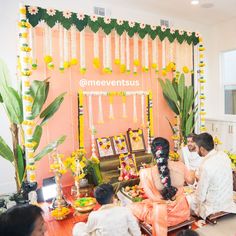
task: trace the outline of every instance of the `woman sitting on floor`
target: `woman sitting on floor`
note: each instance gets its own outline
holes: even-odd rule
[[[160,235],[163,236],[167,235],[167,230],[169,226],[173,226],[182,223],[190,218],[190,209],[184,193],[184,189],[183,188],[185,181],[190,184],[194,182],[194,177],[190,173],[182,162],[176,162],[168,160],[169,154],[169,142],[165,139],[160,137],[153,140],[151,149],[157,165],[149,168],[142,169],[140,172],[140,184],[143,188],[148,198],[141,202],[131,204],[130,207],[134,215],[140,220],[152,225],[152,236]]]

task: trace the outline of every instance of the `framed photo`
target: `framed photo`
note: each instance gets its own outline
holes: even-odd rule
[[[136,178],[138,177],[138,173],[137,169],[136,162],[135,154],[127,153],[125,154],[120,154],[119,158],[120,162],[120,172],[119,181],[127,180]]]
[[[146,150],[145,145],[144,137],[143,135],[143,131],[142,129],[134,130],[129,129],[127,132],[128,141],[129,143],[131,153],[132,152],[141,152]]]
[[[102,138],[97,138],[96,140],[98,152],[100,157],[104,157],[111,156],[115,155],[112,145],[111,138],[109,137],[104,137]]]
[[[114,136],[112,138],[114,150],[116,155],[127,153],[129,152],[127,143],[125,135],[121,134],[120,135]]]

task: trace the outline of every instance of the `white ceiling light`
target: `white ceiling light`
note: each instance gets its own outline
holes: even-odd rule
[[[194,5],[198,5],[199,4],[199,0],[191,0],[191,4]]]

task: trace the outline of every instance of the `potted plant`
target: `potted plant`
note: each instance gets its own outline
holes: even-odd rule
[[[46,108],[44,106],[46,102],[49,89],[49,79],[41,81],[37,80],[32,81],[29,91],[29,96],[22,96],[21,91],[21,85],[18,90],[12,87],[10,83],[9,73],[6,64],[0,59],[0,104],[3,106],[9,121],[9,131],[12,137],[12,145],[9,146],[4,139],[0,135],[0,156],[10,162],[15,167],[15,179],[17,190],[17,196],[21,195],[23,186],[25,192],[36,189],[37,185],[36,181],[30,181],[30,183],[26,181],[26,176],[27,170],[34,170],[36,165],[29,166],[26,165],[25,154],[24,132],[26,132],[23,128],[24,123],[23,104],[23,99],[29,99],[32,104],[31,119],[33,125],[33,120],[37,120],[37,126],[32,125],[28,132],[32,132],[33,151],[36,152],[42,136],[43,131],[43,127],[54,114],[56,113],[64,99],[65,93],[63,93],[56,97],[53,102],[49,104]],[[35,162],[39,160],[52,151],[65,140],[66,136],[63,135],[46,146],[33,157]]]
[[[194,89],[192,85],[188,86],[185,85],[185,78],[184,74],[181,74],[180,77],[173,78],[173,80],[167,79],[164,82],[162,79],[158,79],[162,88],[163,96],[171,110],[175,113],[178,118],[179,122],[178,122],[176,127],[168,120],[173,133],[176,138],[176,133],[179,133],[179,137],[178,137],[180,144],[186,143],[186,139],[189,134],[193,131],[195,123],[195,117],[198,107],[197,106],[193,107],[194,103],[197,93],[194,94]]]

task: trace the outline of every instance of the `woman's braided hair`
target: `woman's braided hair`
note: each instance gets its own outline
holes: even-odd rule
[[[169,141],[161,137],[158,137],[153,140],[151,147],[152,153],[153,154],[156,161],[160,176],[161,182],[164,186],[163,191],[162,189],[161,194],[164,200],[175,200],[173,199],[177,192],[177,188],[171,185],[171,181],[170,174],[168,166],[169,150]]]

